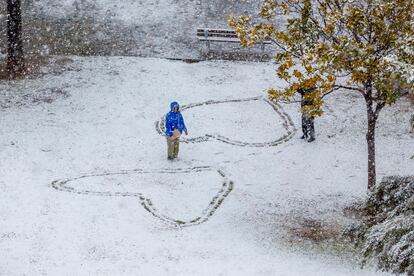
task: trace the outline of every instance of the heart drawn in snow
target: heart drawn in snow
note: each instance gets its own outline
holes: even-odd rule
[[[187,124],[193,135],[197,132],[194,138],[187,138],[183,136],[180,140],[185,143],[194,143],[207,141],[213,139],[232,145],[248,147],[259,147],[276,146],[291,139],[294,135],[296,131],[293,121],[280,105],[263,97],[252,97],[254,98],[214,101],[209,101],[181,106],[179,110],[184,111],[191,109],[195,109],[184,113],[191,112],[193,116],[191,126],[188,125],[188,114],[184,114]],[[165,126],[166,114],[160,120],[155,123],[157,132],[161,135],[165,135]],[[264,134],[268,134],[268,141],[264,142],[250,141],[252,137],[259,136],[262,141],[266,138]],[[204,132],[216,132],[218,131],[227,131],[227,135],[206,133]],[[217,123],[220,123],[220,130],[217,130]],[[231,135],[235,136],[235,138],[226,137]],[[247,105],[252,105],[249,110]],[[218,106],[213,109],[213,105]],[[218,108],[222,108],[222,113]]]
[[[143,208],[155,217],[174,226],[180,227],[184,227],[197,225],[207,221],[221,205],[225,199],[233,189],[233,182],[228,179],[222,170],[213,168],[208,166],[201,166],[191,168],[148,170],[138,169],[82,175],[78,177],[60,180],[57,180],[51,183],[51,187],[59,191],[67,192],[84,195],[104,196],[115,197],[134,197],[138,198]],[[177,218],[176,213],[183,211],[193,213],[184,218]],[[158,197],[157,206],[164,204],[164,210],[158,209],[151,198],[155,198]],[[205,182],[195,181],[199,177],[207,178],[209,186]],[[212,189],[210,183],[219,183],[216,189]],[[176,209],[181,206],[181,210]],[[165,192],[166,188],[169,192]]]

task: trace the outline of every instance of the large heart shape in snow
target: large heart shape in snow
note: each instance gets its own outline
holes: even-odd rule
[[[187,126],[190,130],[191,134],[194,138],[181,137],[181,141],[185,143],[191,143],[207,141],[210,139],[215,139],[225,143],[240,146],[262,147],[278,145],[291,139],[295,133],[296,129],[291,119],[281,106],[274,102],[262,97],[255,97],[253,98],[217,101],[210,101],[186,105],[181,107]],[[161,135],[165,135],[165,123],[166,115],[156,122],[156,130]]]
[[[209,219],[221,205],[225,199],[233,189],[233,182],[228,179],[223,171],[207,166],[198,167],[175,169],[146,170],[140,169],[92,174],[87,174],[74,178],[52,181],[51,186],[55,189],[61,191],[85,195],[131,197],[137,197],[144,208],[155,217],[174,226],[183,227],[201,224]],[[157,208],[153,202],[153,198],[157,198]],[[214,183],[220,183],[215,188]],[[204,181],[198,181],[201,177]],[[180,214],[179,219],[177,214]]]

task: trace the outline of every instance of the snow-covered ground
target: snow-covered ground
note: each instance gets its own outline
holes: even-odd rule
[[[350,221],[341,212],[342,207],[366,194],[366,170],[365,117],[363,101],[356,95],[336,94],[328,99],[326,115],[316,122],[317,140],[310,144],[299,139],[300,134],[285,122],[291,119],[298,130],[301,124],[298,104],[284,105],[274,108],[262,99],[254,98],[265,95],[263,91],[276,83],[272,64],[216,61],[191,64],[157,59],[110,57],[75,58],[63,74],[48,74],[41,78],[0,84],[1,111],[0,144],[0,275],[382,275],[370,269],[361,270],[355,260],[302,247],[302,241],[292,233],[306,219],[340,227]],[[414,167],[414,138],[408,134],[408,119],[414,108],[401,100],[395,107],[386,108],[381,116],[377,136],[377,165],[379,177],[391,174],[412,174]],[[167,111],[173,99],[190,108],[183,111],[190,134],[187,143],[182,143],[179,159],[170,163],[166,158],[166,141],[157,131],[157,123]],[[263,143],[279,140],[278,146],[263,147]]]

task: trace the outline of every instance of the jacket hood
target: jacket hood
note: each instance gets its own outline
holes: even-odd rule
[[[173,112],[174,107],[178,107],[179,110],[179,106],[178,102],[174,101],[172,103],[171,101],[170,107],[170,111]]]

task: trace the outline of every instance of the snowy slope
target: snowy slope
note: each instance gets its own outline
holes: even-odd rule
[[[263,95],[263,91],[274,84],[273,65],[264,63],[206,62],[191,64],[156,59],[130,58],[74,58],[74,62],[63,75],[47,75],[40,79],[0,84],[1,102],[20,103],[1,108],[0,149],[0,275],[300,275],[382,275],[372,270],[360,270],[355,260],[303,248],[299,238],[295,239],[289,230],[298,226],[303,219],[310,219],[341,226],[350,221],[340,213],[340,208],[366,195],[366,152],[364,136],[365,115],[361,98],[340,94],[329,98],[327,115],[316,122],[317,142],[309,144],[299,139],[299,132],[274,147],[247,146],[214,139],[181,144],[180,158],[173,162],[166,161],[166,140],[157,132],[156,124],[168,110],[169,102],[176,99],[183,105],[213,101],[247,100],[243,102],[210,104],[194,107],[183,111],[190,133],[189,139],[207,134],[216,134],[229,139],[247,143],[265,143],[284,136],[283,118],[264,101],[247,99]],[[414,139],[407,133],[409,116],[414,110],[408,104],[400,102],[394,107],[385,109],[378,128],[378,175],[413,173]],[[57,95],[50,104],[43,101],[33,104],[30,96],[34,92],[41,94],[54,88],[62,88],[66,97]],[[154,215],[151,210],[175,220],[187,221],[199,216],[207,219],[202,223],[182,227]],[[298,129],[300,120],[297,104],[281,106],[278,111],[289,116]],[[51,185],[52,181],[69,179],[68,190],[56,190]],[[205,213],[216,196],[223,201],[219,204],[213,203],[215,213]],[[225,187],[226,180],[233,183],[232,191]],[[152,205],[142,204],[149,198]],[[205,171],[195,168],[208,167]]]
[[[26,53],[36,53],[49,52],[51,54],[96,55],[128,55],[154,57],[193,58],[199,59],[206,50],[205,43],[200,43],[196,37],[196,27],[227,28],[227,19],[229,15],[239,15],[247,11],[256,14],[260,5],[259,1],[205,0],[176,1],[172,0],[119,0],[115,1],[103,0],[28,0],[22,1],[23,9],[23,29]],[[213,43],[213,50],[225,49],[233,51],[240,50],[239,45],[220,43]],[[0,40],[6,43],[6,24],[0,24]],[[0,5],[0,17],[6,17],[6,2],[2,1]],[[268,51],[272,47],[266,47]]]

